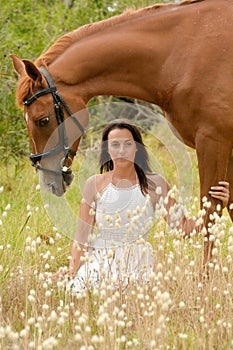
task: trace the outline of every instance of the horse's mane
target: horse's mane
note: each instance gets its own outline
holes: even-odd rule
[[[46,65],[50,64],[56,57],[64,52],[68,48],[78,41],[82,40],[82,39],[97,33],[105,28],[111,27],[115,25],[119,24],[130,19],[134,19],[138,17],[141,17],[143,13],[149,13],[147,12],[166,10],[172,7],[178,7],[198,2],[205,1],[206,0],[185,0],[180,3],[157,4],[150,6],[137,10],[127,10],[122,14],[101,21],[88,24],[81,27],[62,36],[43,54],[35,61],[36,66]]]
[[[167,10],[171,8],[175,8],[194,3],[204,1],[206,0],[185,0],[180,3],[157,4],[150,6],[137,10],[127,10],[122,14],[97,22],[87,24],[60,37],[55,42],[48,50],[35,60],[35,63],[37,67],[44,66],[46,67],[67,49],[77,42],[87,37],[97,33],[101,31],[105,28],[111,27],[132,19],[133,20],[141,16],[145,13],[150,13],[153,11],[160,11]],[[32,82],[30,78],[26,75],[19,80],[16,96],[17,96],[17,104],[22,108],[22,102],[26,97],[26,96],[32,88]]]

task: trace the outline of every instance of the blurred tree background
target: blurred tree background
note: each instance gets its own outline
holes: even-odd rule
[[[15,91],[18,79],[13,69],[12,62],[9,56],[12,52],[22,58],[34,61],[42,52],[46,51],[57,38],[66,33],[88,23],[98,21],[118,14],[130,8],[134,9],[155,4],[157,2],[164,2],[166,1],[147,0],[119,0],[115,1],[95,0],[39,0],[35,1],[27,0],[13,0],[7,1],[1,0],[0,28],[1,52],[0,85],[0,156],[1,162],[8,163],[15,158],[18,161],[30,153],[29,146],[29,142],[25,124],[22,115],[22,111],[17,108],[15,104]]]

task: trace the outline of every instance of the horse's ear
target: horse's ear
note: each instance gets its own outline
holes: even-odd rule
[[[28,60],[23,60],[23,64],[24,62],[26,72],[31,79],[35,81],[41,82],[42,80],[42,75],[38,68],[36,67],[34,63]]]
[[[35,81],[41,82],[42,80],[42,75],[38,69],[34,64],[34,63],[28,60],[21,60],[17,55],[13,54],[9,55],[12,59],[15,71],[20,76],[27,74],[29,77]]]
[[[10,56],[13,62],[14,70],[15,68],[16,73],[20,76],[24,75],[26,73],[25,68],[25,66],[23,62],[17,55],[13,54],[10,55]]]

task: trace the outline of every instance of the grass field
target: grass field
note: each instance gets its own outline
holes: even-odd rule
[[[210,278],[203,283],[201,276],[203,248],[203,238],[201,234],[195,235],[188,240],[181,239],[175,232],[169,231],[163,219],[158,217],[150,235],[150,241],[154,247],[156,259],[156,269],[148,284],[138,284],[131,280],[126,290],[119,289],[113,290],[109,284],[103,282],[99,288],[73,296],[66,292],[66,279],[53,281],[52,276],[59,268],[65,270],[69,260],[73,224],[73,219],[66,218],[64,228],[60,222],[54,221],[46,207],[46,199],[39,189],[37,176],[26,159],[19,164],[15,163],[0,167],[0,280],[1,288],[0,311],[0,349],[35,349],[40,350],[59,349],[68,350],[79,349],[83,350],[106,349],[186,349],[193,350],[216,349],[227,350],[233,348],[233,296],[232,292],[233,270],[233,230],[226,212],[216,223],[212,235],[215,242],[214,260],[210,264]],[[83,153],[82,160],[73,167],[81,172],[63,201],[69,208],[68,212],[76,219],[80,200],[80,190],[84,177],[88,175],[88,170],[95,171],[94,158],[93,154]],[[171,183],[176,182],[175,172],[172,163],[165,154],[167,150],[148,135],[147,142],[159,155],[158,164],[162,165],[162,159],[167,159],[162,169]],[[198,214],[198,183],[195,157],[191,154],[194,180],[186,186],[192,186],[190,209],[190,215]]]

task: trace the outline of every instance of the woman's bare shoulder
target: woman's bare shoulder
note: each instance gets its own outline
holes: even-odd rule
[[[167,183],[165,179],[162,175],[155,173],[151,173],[147,174],[147,179],[155,184],[156,186],[161,185]]]
[[[109,173],[104,173],[102,174],[97,174],[93,175],[86,180],[84,187],[84,191],[92,192],[94,197],[97,193],[103,192],[101,191],[108,185],[111,180],[111,177]]]

